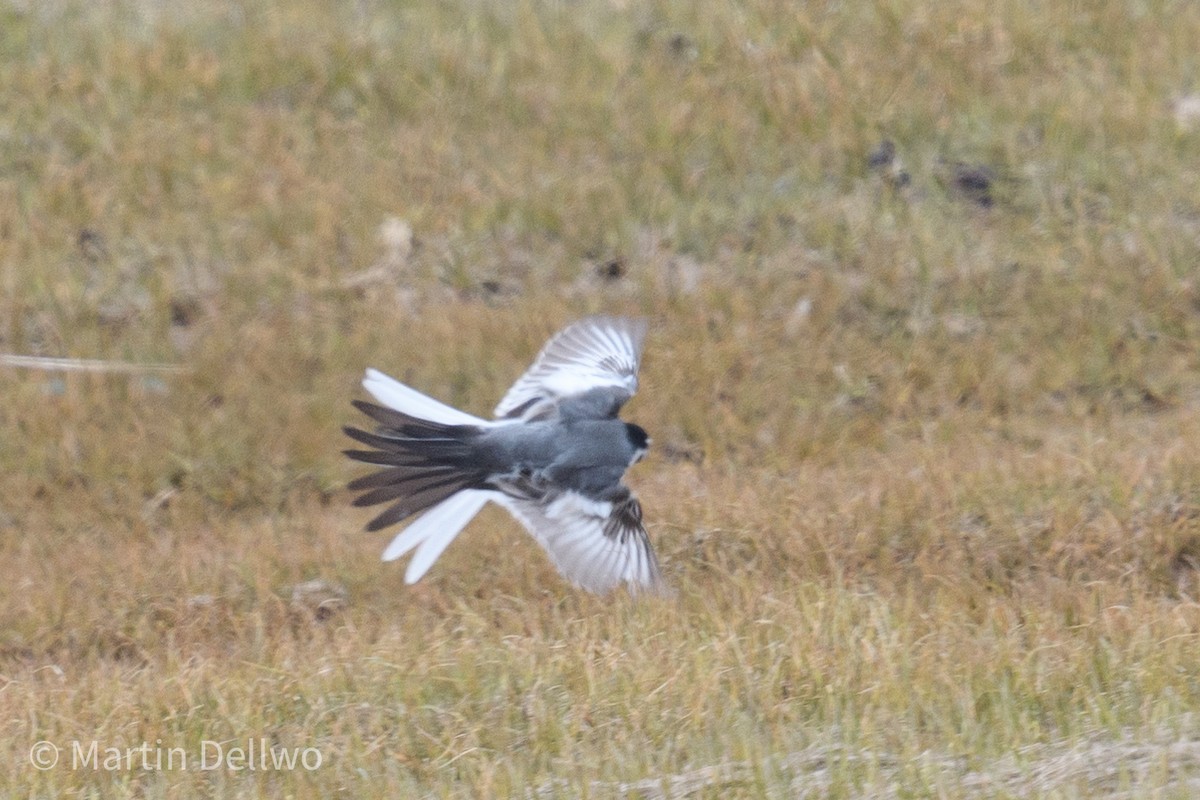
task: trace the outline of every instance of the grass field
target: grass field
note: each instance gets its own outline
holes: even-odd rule
[[[3,797],[1190,798],[1200,792],[1200,92],[1200,6],[1186,2],[600,2],[31,2],[2,0],[0,21],[0,354],[110,361],[98,372],[43,371],[0,360],[0,789]],[[650,318],[641,394],[625,409],[656,441],[650,458],[629,473],[675,598],[588,597],[564,584],[531,540],[501,512],[487,511],[412,588],[342,487],[358,470],[340,454],[363,368],[372,365],[456,406],[484,415],[557,327],[595,311]],[[276,768],[279,753],[308,760]]]

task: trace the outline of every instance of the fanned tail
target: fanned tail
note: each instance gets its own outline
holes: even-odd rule
[[[373,449],[344,451],[350,458],[383,467],[378,471],[358,478],[347,484],[350,490],[363,492],[353,503],[357,506],[368,506],[386,503],[392,504],[367,525],[367,530],[375,531],[404,520],[444,501],[462,490],[482,488],[486,475],[478,466],[474,443],[481,431],[479,426],[468,424],[451,424],[425,419],[396,410],[361,401],[354,401],[354,406],[380,424],[374,433],[347,426],[343,430],[350,437]]]

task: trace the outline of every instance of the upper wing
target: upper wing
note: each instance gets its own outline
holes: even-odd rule
[[[591,500],[575,492],[567,491],[546,504],[501,494],[492,498],[512,512],[549,554],[560,573],[571,582],[588,591],[603,594],[625,583],[632,592],[646,591],[666,595],[667,589],[643,524],[640,503],[631,495],[615,503]]]
[[[596,389],[613,389],[616,408],[628,400],[636,392],[639,362],[647,325],[644,320],[613,317],[589,317],[573,324],[557,334],[546,344],[529,370],[514,384],[495,409],[495,417],[531,419],[543,414],[563,399]]]

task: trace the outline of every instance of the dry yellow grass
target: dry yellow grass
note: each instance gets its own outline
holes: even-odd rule
[[[1200,176],[1191,163],[1200,132],[1185,103],[1197,70],[1200,12],[1192,3],[870,4],[540,2],[165,4],[3,4],[0,21],[0,353],[181,366],[181,372],[49,372],[0,361],[0,751],[0,795],[39,797],[1192,797],[1200,774],[1200,383]],[[371,364],[453,404],[484,414],[560,324],[594,311],[647,315],[653,322],[639,394],[626,413],[653,433],[657,450],[630,475],[677,597],[670,601],[586,597],[564,585],[532,542],[503,513],[485,513],[411,589],[341,488],[356,470],[338,454],[362,369]],[[216,750],[259,745],[320,759],[314,769],[211,769]],[[39,740],[59,748],[60,763],[41,771],[29,758]]]

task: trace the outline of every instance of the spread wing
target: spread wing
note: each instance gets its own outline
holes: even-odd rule
[[[529,370],[514,384],[495,409],[496,418],[535,419],[554,409],[559,401],[598,389],[610,389],[614,408],[618,408],[632,396],[637,388],[637,374],[647,325],[644,320],[613,317],[589,317],[574,323],[557,334],[546,344]]]
[[[560,494],[548,503],[502,495],[495,498],[519,520],[547,552],[561,574],[575,585],[594,593],[605,594],[623,583],[633,592],[668,593],[642,520],[641,504],[630,494],[615,502],[595,501],[570,490]]]

